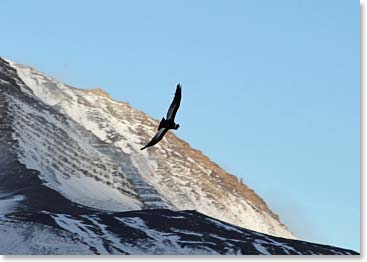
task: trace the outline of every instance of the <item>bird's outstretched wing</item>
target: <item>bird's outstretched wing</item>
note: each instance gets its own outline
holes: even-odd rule
[[[159,129],[158,131],[148,144],[142,148],[140,149],[142,150],[148,147],[150,147],[158,143],[163,137],[166,134],[168,130],[169,129],[163,128]]]
[[[176,88],[176,90],[174,98],[170,106],[166,116],[167,120],[174,120],[175,116],[180,105],[181,99],[181,86],[179,83]]]

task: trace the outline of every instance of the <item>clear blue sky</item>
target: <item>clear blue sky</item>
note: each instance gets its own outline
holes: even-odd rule
[[[293,231],[302,239],[359,250],[360,238],[360,138],[360,102],[359,1],[336,0],[226,1],[69,1],[20,1],[2,0],[0,4],[0,21],[1,29],[0,54],[17,62],[31,65],[69,84],[84,88],[102,87],[117,100],[126,101],[157,119],[164,115],[172,98],[176,83],[181,82],[183,86],[183,100],[177,119],[181,126],[176,134],[204,152],[228,171],[240,177],[257,192]]]

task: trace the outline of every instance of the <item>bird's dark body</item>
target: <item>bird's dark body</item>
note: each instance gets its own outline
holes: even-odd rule
[[[176,129],[176,131],[179,127],[179,125],[175,123],[173,119],[167,120],[164,118],[163,117],[159,125],[158,130],[162,128],[169,129]]]
[[[180,126],[181,125],[175,123],[175,116],[180,105],[181,99],[181,86],[179,83],[176,88],[176,90],[174,98],[167,113],[167,114],[166,118],[163,117],[158,127],[158,131],[148,144],[142,148],[140,149],[142,150],[148,147],[150,147],[158,143],[170,129],[174,129],[177,130]]]

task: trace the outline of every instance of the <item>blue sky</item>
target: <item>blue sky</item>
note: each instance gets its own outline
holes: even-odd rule
[[[35,0],[22,2],[3,0],[0,4],[0,25],[1,29],[0,54],[19,63],[28,64],[71,85],[83,88],[101,87],[118,100],[126,101],[157,119],[164,115],[171,100],[177,83],[183,84],[183,100],[177,119],[181,126],[176,134],[207,154],[212,159],[228,171],[240,177],[262,197],[292,231],[302,239],[360,250],[360,138],[360,104],[359,1],[317,0],[245,1],[159,1],[47,1]]]

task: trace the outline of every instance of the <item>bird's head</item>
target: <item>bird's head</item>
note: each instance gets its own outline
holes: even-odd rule
[[[174,129],[178,130],[177,129],[181,126],[179,124],[175,124]]]

